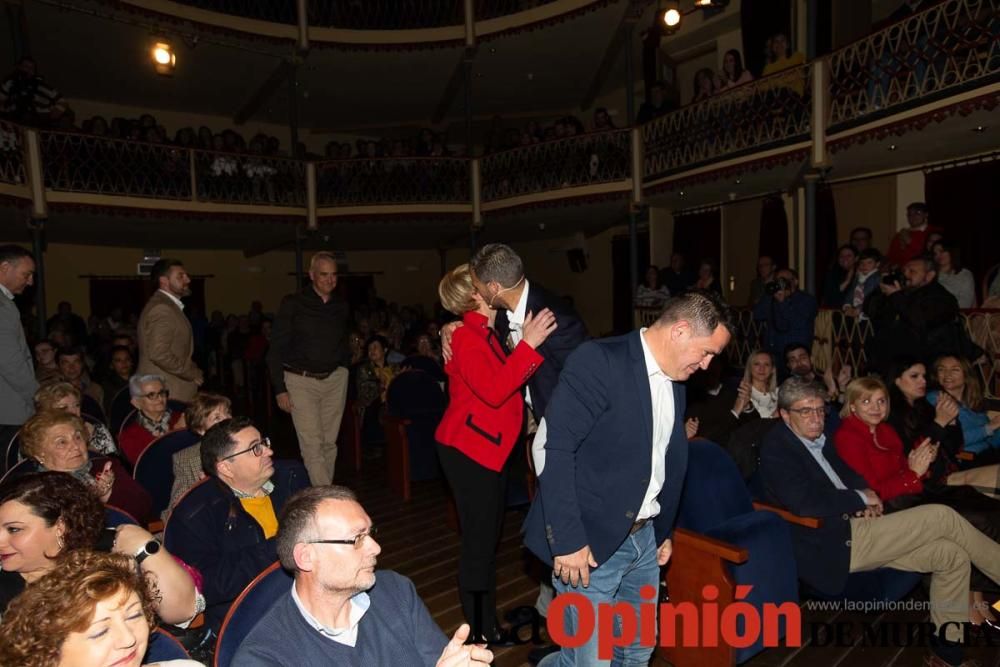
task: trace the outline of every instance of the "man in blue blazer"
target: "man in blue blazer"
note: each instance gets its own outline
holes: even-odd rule
[[[627,335],[584,343],[569,357],[536,436],[535,449],[539,488],[524,525],[526,545],[542,560],[553,565],[553,583],[558,593],[580,592],[596,607],[601,604],[641,604],[640,588],[659,584],[659,567],[668,561],[671,551],[670,539],[687,464],[687,440],[684,428],[685,392],[681,383],[721,353],[730,340],[728,309],[716,294],[694,290],[669,300],[660,319],[650,327]],[[600,665],[596,634],[585,645],[574,649],[563,648],[557,660],[560,665]],[[654,648],[636,643],[615,649],[615,658],[630,664],[646,664]],[[576,614],[567,613],[563,620],[566,634],[576,635]]]
[[[883,567],[931,574],[930,597],[930,616],[939,633],[956,642],[962,638],[962,624],[968,620],[970,563],[1000,584],[1000,545],[976,529],[949,507],[937,504],[923,505],[882,516],[882,502],[861,476],[846,465],[823,433],[827,394],[823,386],[794,376],[781,385],[778,399],[781,422],[763,438],[759,471],[769,498],[794,513],[823,519],[819,528],[813,529],[792,525],[793,546],[800,579],[830,597],[841,595],[849,574]],[[933,652],[925,658],[924,664],[933,667],[961,664],[961,646],[932,645]]]

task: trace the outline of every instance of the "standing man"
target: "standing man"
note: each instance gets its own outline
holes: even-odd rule
[[[329,485],[333,479],[337,454],[337,439],[347,397],[350,353],[347,342],[349,330],[349,311],[347,302],[334,292],[337,285],[337,263],[331,252],[318,252],[311,258],[309,270],[311,285],[301,292],[285,296],[273,325],[268,362],[278,406],[292,415],[304,464],[313,485]]]
[[[661,316],[651,327],[620,336],[585,343],[569,358],[535,440],[534,449],[539,488],[524,524],[525,543],[540,559],[553,565],[553,583],[558,593],[579,592],[594,605],[641,604],[640,588],[659,585],[659,567],[667,563],[672,552],[671,536],[687,465],[687,439],[684,426],[685,392],[683,382],[721,353],[730,340],[728,308],[717,294],[695,289],[668,300]],[[597,634],[578,649],[563,648],[556,663],[555,656],[543,664],[558,664],[564,667],[603,664],[597,657]],[[635,644],[615,648],[615,661],[624,664],[647,664],[654,647]],[[577,636],[579,618],[568,609],[563,621],[566,634]]]
[[[908,226],[896,233],[891,242],[887,254],[887,262],[889,266],[901,268],[909,261],[925,253],[927,238],[933,232],[943,232],[943,230],[929,224],[929,210],[926,203],[918,201],[908,204],[906,211]]]
[[[0,447],[5,448],[19,428],[34,412],[33,395],[38,388],[30,351],[26,343],[18,309],[14,301],[15,295],[21,294],[25,287],[32,284],[35,266],[31,253],[18,245],[1,245],[0,250],[0,349]]]
[[[151,269],[151,279],[158,289],[150,298],[140,315],[138,329],[139,362],[136,371],[137,375],[159,375],[164,377],[169,397],[184,402],[191,402],[203,382],[202,370],[192,361],[194,345],[191,325],[184,313],[184,305],[180,298],[191,295],[190,286],[191,280],[180,260],[163,258],[157,261]]]
[[[799,343],[811,347],[814,336],[814,325],[818,310],[818,303],[814,296],[799,289],[798,273],[788,267],[777,271],[775,280],[770,283],[764,294],[752,309],[754,320],[765,324],[766,347],[777,359],[790,343]]]

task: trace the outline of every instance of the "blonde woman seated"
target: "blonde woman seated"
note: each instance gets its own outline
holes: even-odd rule
[[[13,602],[0,627],[0,664],[24,667],[178,667],[204,667],[199,663],[189,660],[176,660],[154,663],[144,662],[151,632],[156,628],[154,605],[158,594],[151,581],[136,570],[133,559],[124,555],[78,550],[61,559],[59,570],[42,577]]]
[[[740,386],[740,397],[747,393],[748,400],[744,401],[743,412],[755,411],[762,419],[776,418],[778,410],[776,369],[773,358],[770,352],[763,350],[755,350],[750,356],[747,362],[743,380]]]
[[[49,410],[64,411],[81,418],[81,392],[74,386],[67,382],[58,381],[43,385],[35,394],[34,399],[36,410],[41,411]],[[84,421],[84,425],[87,430],[87,445],[89,450],[96,453],[110,456],[118,454],[117,446],[109,430],[103,424]]]

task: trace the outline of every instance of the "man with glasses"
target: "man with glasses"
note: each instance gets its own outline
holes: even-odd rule
[[[309,485],[308,475],[298,462],[274,461],[269,439],[261,434],[247,417],[236,417],[219,422],[206,431],[201,442],[201,462],[207,478],[181,498],[170,517],[165,533],[165,544],[169,551],[200,571],[204,579],[203,593],[207,604],[205,615],[207,627],[217,631],[230,604],[250,581],[276,559],[277,517],[287,500],[297,491]]]
[[[390,570],[375,570],[380,548],[370,519],[352,491],[341,486],[316,486],[296,494],[283,509],[277,539],[277,554],[283,567],[294,575],[294,585],[263,616],[237,651],[232,664],[247,667],[298,665],[304,667],[335,665],[414,665],[444,667],[473,667],[491,663],[493,656],[486,648],[465,644],[470,628],[464,623],[449,641],[430,615],[410,580]]]
[[[877,494],[838,455],[823,433],[827,394],[821,385],[792,377],[780,386],[778,401],[782,424],[777,425],[763,438],[759,471],[769,499],[794,513],[822,519],[818,529],[791,524],[793,544],[800,579],[834,600],[843,594],[849,573],[868,571],[883,567],[931,574],[930,594],[931,618],[939,634],[953,643],[961,639],[963,623],[968,621],[970,562],[995,582],[1000,582],[1000,546],[945,505],[928,504],[883,516],[883,505]],[[938,667],[961,664],[961,645],[932,645],[932,651],[923,664]]]

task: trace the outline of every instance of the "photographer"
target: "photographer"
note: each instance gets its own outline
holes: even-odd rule
[[[766,323],[765,348],[780,358],[789,343],[802,343],[810,346],[814,337],[814,324],[818,308],[815,297],[798,289],[798,274],[793,270],[785,267],[777,272],[776,280],[765,284],[765,294],[755,305],[753,309],[754,320]]]
[[[948,352],[962,354],[964,342],[957,301],[937,280],[935,264],[930,257],[921,256],[905,262],[902,271],[893,271],[883,276],[880,286],[865,301],[864,312],[872,321],[874,336],[868,340],[867,356],[871,362],[886,364],[897,356],[910,355],[922,360],[931,360],[936,356]]]

